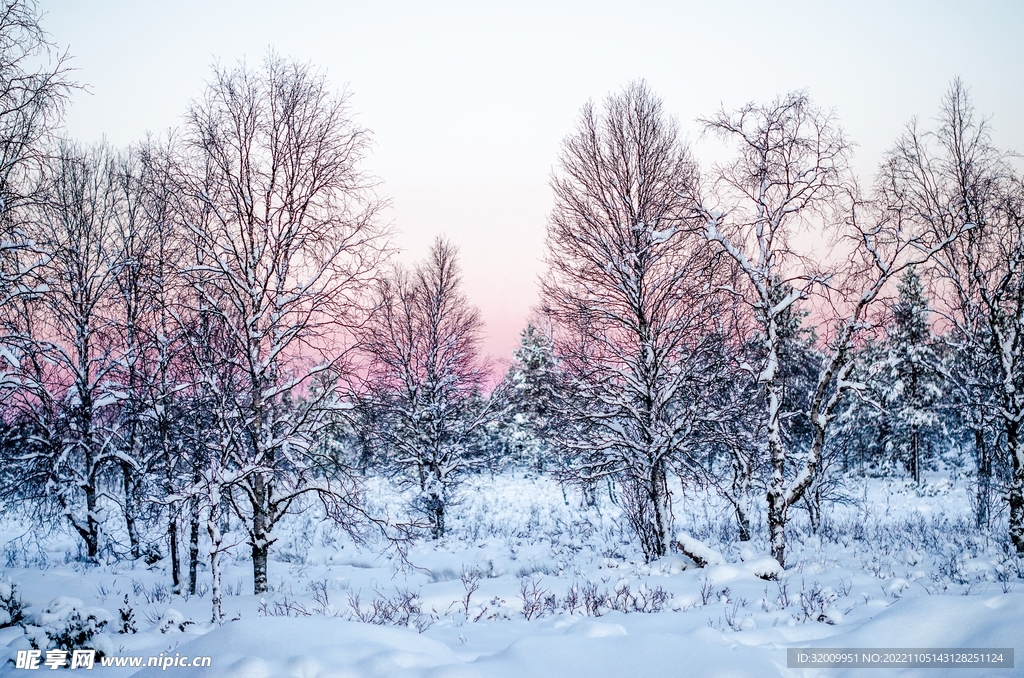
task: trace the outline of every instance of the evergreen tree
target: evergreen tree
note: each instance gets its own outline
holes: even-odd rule
[[[933,463],[940,431],[937,410],[942,391],[933,339],[928,320],[930,311],[921,280],[914,269],[907,269],[898,286],[898,298],[892,309],[891,323],[887,331],[883,361],[876,373],[877,387],[884,416],[882,431],[884,436],[883,451],[888,466],[902,465],[919,485],[922,470]]]
[[[559,385],[558,370],[550,336],[531,322],[521,333],[520,345],[513,353],[513,361],[503,381],[491,396],[498,401],[497,410],[502,413],[498,421],[496,434],[505,457],[519,463],[527,464],[542,472],[552,453],[549,437],[556,424],[554,414],[556,410],[553,401],[557,396]]]
[[[843,457],[844,469],[855,465],[861,474],[891,473],[892,469],[886,460],[885,445],[889,437],[887,416],[881,403],[883,398],[880,392],[883,380],[878,372],[886,363],[887,346],[885,341],[871,338],[857,351],[854,369],[851,374],[851,380],[864,386],[848,398],[839,417],[834,437]]]

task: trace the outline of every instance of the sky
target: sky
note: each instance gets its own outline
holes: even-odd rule
[[[701,135],[697,117],[802,88],[820,105],[834,110],[857,150],[854,165],[863,182],[869,182],[881,157],[913,115],[930,123],[952,78],[963,78],[979,112],[990,116],[997,145],[1024,153],[1024,1],[850,1],[584,2],[467,2],[188,0],[169,2],[42,0],[43,25],[55,43],[71,52],[76,79],[89,87],[75,95],[65,120],[66,134],[84,141],[126,145],[179,125],[190,100],[201,95],[213,64],[258,63],[268,50],[320,67],[335,88],[349,90],[358,121],[373,131],[374,145],[364,167],[381,179],[380,193],[392,201],[383,218],[393,227],[401,261],[422,259],[436,235],[444,235],[459,247],[467,296],[480,308],[486,329],[485,351],[499,360],[508,359],[537,297],[537,280],[544,270],[546,219],[553,203],[547,181],[557,166],[560,141],[572,132],[581,106],[642,77],[658,93],[704,165],[721,156],[723,149]]]

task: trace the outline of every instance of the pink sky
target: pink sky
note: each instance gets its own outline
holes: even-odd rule
[[[850,137],[859,144],[856,166],[867,184],[879,159],[914,113],[930,120],[952,77],[959,76],[969,85],[979,112],[994,114],[997,144],[1024,151],[1024,43],[1017,34],[1024,23],[1024,3],[1008,0],[976,4],[968,13],[956,2],[718,2],[589,2],[453,3],[226,0],[213,3],[190,0],[167,4],[106,1],[48,0],[44,25],[73,56],[78,78],[90,88],[76,96],[67,115],[67,133],[89,142],[105,136],[119,146],[177,125],[190,99],[200,93],[213,61],[259,60],[270,44],[285,55],[319,64],[338,88],[348,83],[360,121],[375,132],[375,147],[367,166],[383,180],[382,192],[394,201],[386,217],[395,228],[403,261],[419,259],[440,232],[459,246],[468,296],[481,308],[487,329],[486,350],[500,360],[509,357],[536,296],[536,279],[542,271],[545,219],[552,203],[546,181],[556,161],[560,139],[571,132],[581,104],[642,76],[662,95],[701,159],[714,158],[719,150],[700,139],[695,117],[802,87],[821,105],[835,108]]]

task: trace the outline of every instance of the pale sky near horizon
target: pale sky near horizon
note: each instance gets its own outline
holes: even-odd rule
[[[536,280],[543,270],[545,223],[552,199],[546,182],[557,161],[560,140],[572,131],[581,105],[644,77],[679,121],[698,158],[706,161],[719,151],[701,137],[696,117],[802,88],[820,105],[834,109],[849,137],[858,144],[855,167],[866,184],[884,153],[914,114],[929,123],[953,77],[960,76],[969,87],[978,112],[992,116],[995,141],[1003,148],[1024,151],[1024,2],[840,2],[814,1],[738,2],[361,2],[185,0],[158,3],[121,0],[43,0],[44,27],[59,46],[69,49],[77,79],[90,89],[76,94],[66,117],[66,133],[88,143],[104,137],[121,146],[178,125],[189,101],[201,93],[213,63],[259,62],[270,46],[283,55],[320,66],[336,89],[348,86],[359,121],[374,131],[374,146],[365,166],[382,180],[381,193],[393,202],[385,217],[394,226],[403,261],[421,258],[436,235],[444,234],[460,248],[467,295],[482,311],[487,333],[486,350],[499,360],[508,358],[536,298]]]

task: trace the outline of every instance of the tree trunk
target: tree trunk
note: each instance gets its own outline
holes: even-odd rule
[[[744,453],[737,449],[733,449],[733,478],[731,490],[731,500],[735,509],[739,534],[739,540],[743,542],[750,541],[751,537],[750,524],[750,465],[749,460]]]
[[[124,461],[121,465],[124,496],[124,506],[123,510],[126,528],[129,539],[131,559],[139,559],[141,552],[138,530],[135,519],[137,500],[137,492],[130,464]]]
[[[221,586],[221,570],[219,560],[222,537],[218,524],[218,507],[215,505],[210,507],[210,512],[207,522],[207,529],[211,542],[210,553],[211,575],[211,602],[212,610],[211,619],[212,623],[219,625],[223,623],[224,616],[222,608],[223,596]]]
[[[84,533],[80,530],[84,538],[88,557],[90,561],[96,561],[98,556],[99,528],[97,498],[96,477],[99,471],[95,467],[93,452],[92,419],[85,414],[89,412],[92,404],[91,397],[80,389],[78,393],[83,394],[82,410],[79,418],[82,434],[80,443],[84,451],[84,460],[86,477],[83,488],[86,502],[86,523]]]
[[[1007,449],[1012,463],[1012,476],[1010,480],[1007,494],[1009,505],[1009,532],[1012,543],[1018,555],[1024,555],[1024,447],[1020,438],[1020,422],[1018,417],[1005,417],[1005,424],[1007,443]]]
[[[263,477],[258,475],[253,478],[252,493],[252,527],[250,544],[252,557],[254,581],[254,595],[260,595],[268,592],[268,557],[269,545],[267,531],[267,521],[266,500],[267,488]]]
[[[661,558],[668,553],[670,546],[670,514],[668,501],[667,477],[664,459],[660,458],[652,466],[650,482],[650,498],[652,506],[652,523],[651,527],[654,539],[652,551],[648,556],[647,560]]]
[[[767,497],[768,503],[768,528],[771,556],[784,567],[785,563],[785,530],[788,508],[783,495],[782,488],[770,487]]]
[[[84,489],[86,498],[87,515],[86,519],[87,527],[86,539],[87,555],[92,562],[98,559],[99,524],[97,518],[97,495],[94,482],[90,482]]]
[[[252,553],[254,577],[254,594],[259,595],[266,593],[269,589],[268,582],[268,554],[269,550],[264,537],[262,541],[256,541],[252,546]]]
[[[436,540],[442,538],[445,532],[445,526],[444,503],[441,497],[436,492],[432,492],[428,495],[427,504],[427,509],[431,526],[431,537]]]
[[[178,549],[178,527],[176,518],[172,509],[168,524],[168,533],[169,551],[171,563],[172,589],[172,594],[177,596],[181,594],[182,590],[181,583],[181,567]]]
[[[761,373],[770,372],[770,378],[766,379],[767,411],[767,439],[771,464],[771,474],[767,491],[769,544],[772,557],[785,568],[785,528],[788,515],[789,501],[786,494],[785,471],[787,452],[783,438],[780,418],[781,402],[781,387],[775,380],[774,374],[778,364],[778,348],[777,329],[773,321],[768,323],[769,350],[768,365]]]
[[[64,515],[68,520],[72,527],[79,535],[86,546],[87,552],[93,554],[88,557],[95,559],[96,550],[94,537],[90,533],[87,525],[83,527],[74,517],[72,511],[68,504],[66,497],[62,494],[57,494],[57,500]]]
[[[813,534],[818,534],[821,524],[822,511],[821,510],[821,498],[820,489],[816,479],[812,484],[805,496],[805,501],[808,511],[808,517]]]
[[[984,437],[984,430],[980,425],[974,429],[974,443],[977,468],[978,482],[976,493],[977,504],[976,511],[976,524],[978,528],[985,528],[989,526],[990,514],[992,469],[991,456]]]
[[[736,510],[737,522],[739,533],[739,541],[746,542],[751,540],[750,519],[748,514],[744,508],[737,502],[735,505]]]
[[[199,557],[199,542],[200,518],[195,500],[190,500],[190,523],[189,546],[189,595],[195,595],[197,582],[197,573]]]

